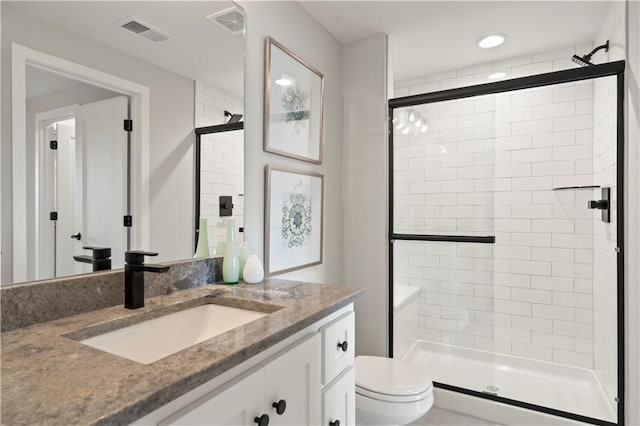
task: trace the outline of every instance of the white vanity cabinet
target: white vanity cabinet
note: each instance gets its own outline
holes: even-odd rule
[[[217,377],[133,423],[137,425],[194,425],[292,426],[315,425],[336,426],[355,425],[355,381],[353,340],[354,326],[353,305],[349,305]]]
[[[355,331],[354,312],[350,311],[344,314],[321,328],[323,352],[323,375],[322,408],[323,412],[322,419],[322,426],[346,426],[355,425],[355,396],[354,335]]]

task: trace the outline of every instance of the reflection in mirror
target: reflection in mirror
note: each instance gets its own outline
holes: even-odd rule
[[[187,259],[194,254],[194,208],[200,193],[194,187],[195,129],[229,123],[231,116],[244,114],[244,10],[231,1],[154,1],[132,2],[87,1],[2,1],[2,87],[12,87],[9,98],[2,99],[2,258],[1,281],[3,285],[122,267],[126,249],[139,249],[159,252],[158,262]],[[207,169],[203,185],[212,246],[220,239],[219,195],[231,195],[237,225],[242,226],[244,182],[244,132],[240,130],[221,136],[203,137],[203,169]],[[89,250],[84,247],[106,248],[110,250]]]
[[[87,253],[83,254],[83,247],[110,248],[113,268],[121,267],[126,245],[126,232],[122,226],[122,214],[125,210],[126,184],[126,158],[127,136],[122,130],[123,120],[128,118],[128,98],[117,93],[56,74],[27,64],[26,75],[27,146],[34,148],[27,163],[28,175],[34,177],[33,183],[27,185],[27,222],[34,225],[27,227],[27,250],[34,255],[27,259],[27,279],[42,279],[107,269],[108,262],[94,261]]]
[[[226,124],[196,129],[197,136],[196,153],[196,242],[200,231],[199,226],[205,223],[200,220],[206,218],[209,252],[215,255],[224,255],[218,248],[220,243],[226,241],[227,219],[234,219],[236,228],[236,241],[239,245],[243,242],[244,222],[244,170],[242,166],[244,161],[244,134],[242,122],[230,122]]]

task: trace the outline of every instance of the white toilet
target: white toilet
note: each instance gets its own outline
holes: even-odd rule
[[[424,371],[405,361],[380,357],[366,356],[359,356],[355,358],[356,377],[356,425],[406,425],[425,415],[433,405],[433,386],[431,381]]]

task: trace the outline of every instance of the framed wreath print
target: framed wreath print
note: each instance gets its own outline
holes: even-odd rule
[[[323,220],[324,176],[316,173],[298,172],[266,166],[265,171],[265,267],[267,276],[272,276],[308,267],[322,263],[323,241]]]
[[[323,103],[324,75],[285,47],[268,36],[265,41],[264,127],[263,131],[265,151],[317,164],[322,164],[323,134]]]

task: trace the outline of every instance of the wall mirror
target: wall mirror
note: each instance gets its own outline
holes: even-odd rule
[[[185,259],[193,256],[201,198],[215,237],[219,218],[219,194],[234,197],[233,214],[242,217],[244,139],[242,129],[222,138],[228,142],[207,144],[204,162],[196,152],[196,129],[225,124],[243,114],[245,11],[231,1],[133,2],[84,1],[76,2],[42,1],[26,2],[2,1],[2,270],[2,285],[122,268],[126,249],[140,249],[159,252],[158,262]],[[207,193],[203,198],[196,189],[196,169],[207,170],[203,186]]]

